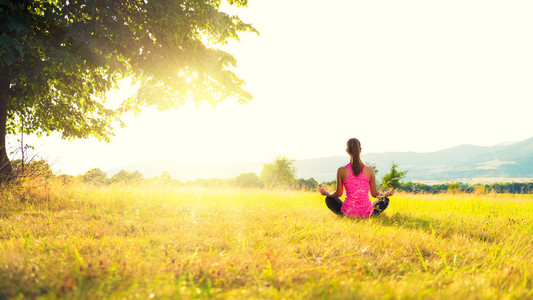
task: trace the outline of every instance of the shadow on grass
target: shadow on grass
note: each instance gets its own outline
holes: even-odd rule
[[[446,220],[442,220],[430,218],[422,218],[403,213],[397,212],[391,215],[383,214],[373,218],[375,222],[384,226],[395,227],[399,227],[414,230],[421,230],[441,238],[449,238],[455,235],[466,237],[470,239],[486,242],[494,242],[494,236],[493,236],[485,230],[481,229],[473,224],[464,223],[464,220],[452,219]]]
[[[420,229],[425,230],[431,232],[431,227],[435,228],[435,225],[441,224],[441,222],[437,220],[431,219],[424,219],[412,216],[409,214],[395,213],[390,216],[387,214],[382,214],[372,219],[376,222],[385,226],[402,227],[412,229]]]

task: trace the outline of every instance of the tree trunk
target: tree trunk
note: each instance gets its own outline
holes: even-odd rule
[[[9,68],[2,68],[0,71],[0,182],[6,181],[10,176],[12,172],[12,167],[9,159],[7,155],[6,142],[6,128],[7,116],[9,93],[10,84],[9,75]]]

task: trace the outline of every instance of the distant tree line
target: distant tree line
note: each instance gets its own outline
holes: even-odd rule
[[[483,194],[492,192],[495,193],[529,194],[533,192],[533,182],[515,183],[517,182],[505,183],[477,184],[470,184],[455,182],[431,185],[420,183],[407,182],[401,184],[399,191],[414,193],[426,193],[430,194],[445,193],[472,193]]]
[[[336,181],[324,182],[320,183],[313,178],[304,179],[296,177],[295,160],[283,155],[279,155],[271,162],[264,164],[260,176],[253,172],[243,173],[233,178],[224,179],[216,178],[201,178],[183,182],[173,179],[167,172],[163,172],[160,176],[152,178],[143,178],[142,174],[138,171],[130,172],[123,170],[108,178],[106,173],[97,168],[91,169],[84,174],[76,177],[67,175],[61,175],[63,181],[76,180],[95,185],[104,185],[120,183],[124,183],[129,184],[154,183],[177,186],[206,187],[230,187],[253,188],[281,188],[313,191],[317,189],[319,185],[334,187]],[[400,181],[408,171],[397,171],[397,164],[392,164],[390,173],[384,175],[380,187],[387,188],[393,187],[397,189],[400,185]]]
[[[284,156],[278,156],[273,162],[264,164],[260,176],[253,172],[245,173],[239,175],[234,178],[223,179],[219,178],[201,178],[192,180],[185,182],[172,178],[168,172],[164,172],[159,176],[151,178],[144,178],[142,174],[137,170],[132,172],[126,170],[122,170],[110,177],[105,172],[98,168],[94,168],[89,170],[83,174],[75,176],[69,175],[54,175],[48,162],[44,160],[37,160],[29,162],[24,162],[20,159],[14,160],[10,163],[20,179],[35,177],[57,178],[61,183],[68,184],[77,182],[99,186],[115,184],[156,184],[168,186],[215,187],[269,188],[284,188],[306,190],[314,190],[318,187],[319,183],[313,178],[306,179],[302,178],[296,178],[295,173],[294,160]]]
[[[109,178],[105,172],[98,168],[94,168],[81,175],[74,176],[70,175],[55,175],[47,161],[43,160],[34,160],[27,162],[18,159],[11,162],[14,171],[20,178],[39,177],[47,179],[54,178],[65,184],[79,182],[99,186],[115,184],[154,184],[177,187],[183,186],[192,187],[230,187],[253,188],[283,188],[312,191],[321,186],[328,186],[334,189],[336,185],[336,180],[319,183],[313,178],[296,178],[295,173],[294,160],[285,156],[278,156],[273,162],[265,164],[259,176],[253,172],[243,173],[233,178],[222,179],[218,178],[201,178],[184,182],[172,178],[168,172],[164,172],[159,176],[145,179],[139,171],[130,172],[123,169]],[[474,193],[478,194],[493,193],[503,193],[526,194],[533,193],[533,182],[513,183],[471,184],[456,182],[429,185],[415,182],[400,182],[408,171],[399,171],[397,165],[393,163],[390,172],[383,176],[377,188],[386,189],[393,187],[402,192],[435,194],[440,193]],[[375,173],[379,172],[375,168]]]

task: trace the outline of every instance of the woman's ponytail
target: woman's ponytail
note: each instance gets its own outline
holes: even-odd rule
[[[362,172],[363,168],[360,157],[360,153],[361,147],[359,140],[355,138],[350,138],[347,143],[347,147],[348,151],[352,158],[352,168],[353,172],[356,177]]]

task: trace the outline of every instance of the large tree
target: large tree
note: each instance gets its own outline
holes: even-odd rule
[[[254,28],[237,17],[226,14],[220,8],[221,0],[0,0],[0,179],[5,179],[11,172],[5,141],[6,135],[20,132],[39,135],[57,131],[66,139],[94,137],[107,142],[112,134],[113,124],[122,124],[119,118],[123,112],[138,111],[145,106],[155,106],[161,110],[178,106],[186,101],[208,101],[213,104],[230,97],[244,103],[253,97],[242,88],[244,83],[231,69],[237,62],[231,55],[212,46],[226,43],[231,39],[238,39],[241,32],[257,32]],[[121,79],[129,77],[140,87],[134,96],[124,100],[118,108],[110,109],[104,101],[106,92],[115,87]],[[246,6],[248,0],[227,0],[231,5]]]
[[[278,155],[273,162],[264,164],[261,173],[260,177],[264,184],[269,187],[280,186],[289,186],[295,183],[296,179],[295,175],[296,171],[296,167],[294,166],[295,160],[286,156],[282,155]]]

